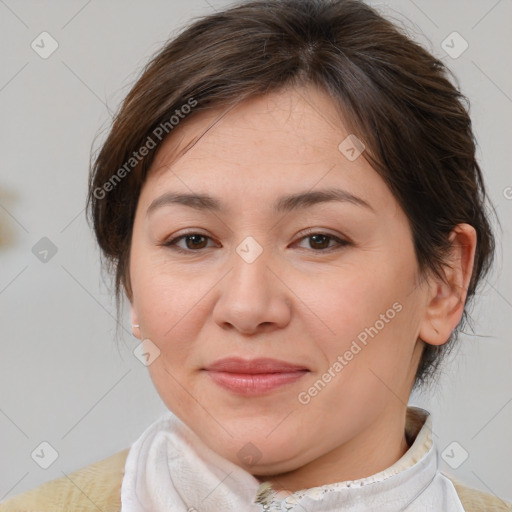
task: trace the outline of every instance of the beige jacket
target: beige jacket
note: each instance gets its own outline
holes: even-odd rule
[[[85,467],[67,476],[44,483],[40,486],[13,497],[0,505],[0,512],[120,512],[121,508],[120,495],[125,463],[129,448],[98,462]],[[461,501],[466,511],[471,512],[512,512],[512,506],[492,495],[465,486],[452,479]]]

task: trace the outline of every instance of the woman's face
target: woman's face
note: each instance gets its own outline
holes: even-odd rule
[[[248,101],[229,112],[180,158],[173,160],[175,152],[203,132],[218,114],[192,119],[161,146],[141,192],[134,224],[130,260],[133,322],[140,325],[136,336],[150,340],[157,356],[148,366],[153,382],[164,403],[215,451],[256,475],[273,475],[324,467],[343,467],[354,476],[386,468],[403,453],[404,412],[420,355],[418,336],[427,301],[427,286],[420,283],[408,219],[379,175],[368,164],[342,124],[329,97],[314,87],[286,90]],[[238,358],[248,362],[247,368],[235,361],[213,366],[224,358]],[[254,360],[263,358],[281,362],[257,365]]]

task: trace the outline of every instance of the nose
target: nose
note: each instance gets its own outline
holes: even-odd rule
[[[219,284],[219,294],[213,310],[213,320],[224,329],[234,329],[244,334],[255,334],[259,332],[266,332],[285,327],[291,321],[291,292],[284,282],[277,265],[273,263],[265,250],[256,260],[249,262],[235,252],[229,263],[231,270]]]

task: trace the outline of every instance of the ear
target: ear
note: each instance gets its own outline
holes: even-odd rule
[[[444,267],[444,280],[436,276],[431,279],[429,293],[424,317],[419,330],[419,338],[425,342],[434,345],[441,345],[447,342],[452,332],[461,320],[467,295],[467,291],[472,274],[477,238],[475,229],[468,224],[459,224],[451,232],[449,238],[451,249]]]
[[[139,324],[138,316],[133,303],[132,301],[131,306],[131,314],[132,332],[133,334],[136,338],[141,339],[140,329]]]

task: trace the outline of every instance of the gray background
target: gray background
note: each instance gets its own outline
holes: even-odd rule
[[[109,124],[111,111],[115,111],[146,60],[192,16],[206,14],[228,3],[214,0],[160,1],[28,1],[0,0],[0,128],[1,132],[0,229],[0,323],[2,346],[0,367],[0,500],[59,477],[128,447],[166,409],[152,385],[146,368],[131,354],[137,343],[130,335],[130,320],[127,312],[120,318],[122,338],[119,351],[115,341],[116,313],[108,282],[101,278],[98,253],[84,215],[89,154],[94,137]],[[432,411],[434,436],[441,452],[460,464],[467,451],[468,457],[456,470],[442,460],[443,470],[468,484],[512,501],[512,351],[510,340],[512,309],[511,268],[505,264],[511,257],[512,178],[510,168],[512,82],[509,50],[512,46],[512,6],[510,0],[434,1],[391,0],[371,3],[407,27],[410,34],[447,63],[456,74],[469,101],[479,146],[478,155],[503,227],[496,268],[479,294],[474,334],[462,336],[460,347],[445,367],[442,382],[427,395],[415,395],[411,401]],[[458,58],[449,57],[440,44],[455,30],[470,44]],[[46,30],[60,45],[52,55],[44,60],[30,46]],[[30,456],[46,440],[59,454],[49,469],[42,469]],[[31,250],[42,237],[48,237],[58,250],[43,263]],[[455,51],[462,41],[454,40]]]

